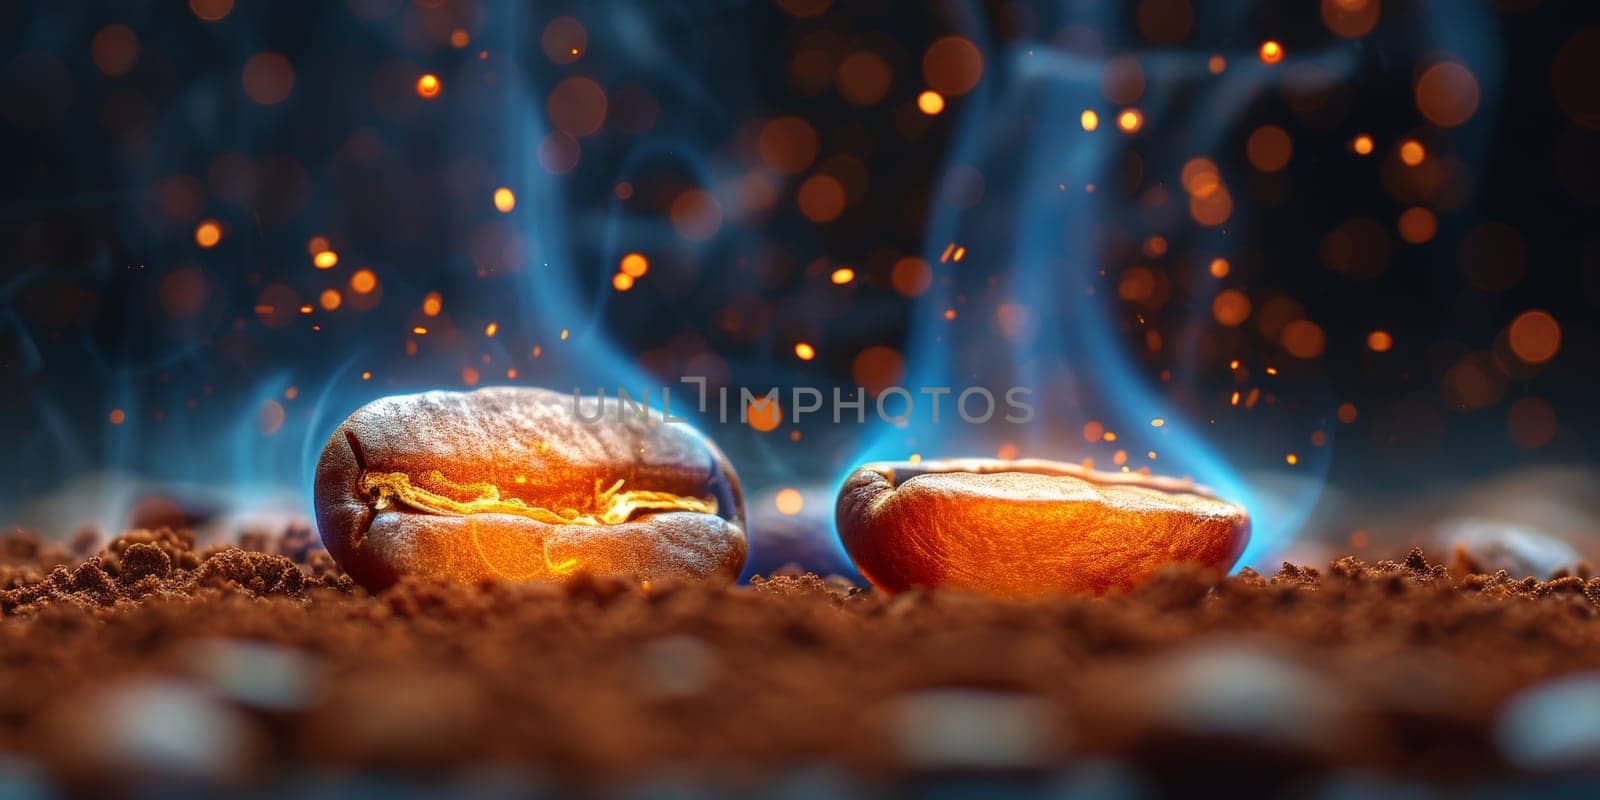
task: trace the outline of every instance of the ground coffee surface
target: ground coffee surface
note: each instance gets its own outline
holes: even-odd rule
[[[1229,577],[1173,566],[1129,594],[1021,602],[920,589],[894,596],[807,574],[778,575],[735,588],[580,576],[566,585],[493,583],[471,586],[412,579],[372,596],[345,578],[308,530],[247,538],[236,547],[197,549],[187,533],[132,531],[102,547],[88,538],[57,545],[17,533],[0,539],[0,778],[9,773],[89,792],[122,786],[238,786],[345,780],[507,781],[561,787],[810,785],[873,787],[933,779],[1109,782],[1119,787],[1176,788],[1199,782],[1306,788],[1353,779],[1456,785],[1516,781],[1592,766],[1600,755],[1600,731],[1562,718],[1563,692],[1600,703],[1600,690],[1572,677],[1600,667],[1600,579],[1577,573],[1541,579],[1482,574],[1464,553],[1442,566],[1421,554],[1368,565],[1349,557],[1320,569],[1288,565],[1270,578],[1248,571]]]

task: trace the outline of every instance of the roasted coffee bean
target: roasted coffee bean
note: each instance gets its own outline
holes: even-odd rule
[[[1165,564],[1188,561],[1225,569],[1237,559],[1249,538],[1249,517],[1242,508],[1215,498],[1190,482],[1132,474],[1095,472],[1077,465],[1051,461],[971,459],[912,463],[885,462],[862,465],[845,483],[837,500],[836,519],[841,541],[861,572],[878,586],[895,592],[917,586],[958,588],[1006,596],[1029,596],[1053,593],[1099,594],[1115,587],[1129,587]]]
[[[535,388],[497,387],[462,393],[438,391],[379,399],[357,410],[335,430],[323,450],[314,481],[318,523],[325,547],[351,576],[369,589],[382,589],[404,575],[449,576],[463,581],[557,579],[580,572],[626,574],[648,579],[671,576],[733,580],[741,570],[747,550],[742,493],[734,470],[714,444],[685,424],[664,421],[659,413],[589,396],[575,409],[573,396]]]

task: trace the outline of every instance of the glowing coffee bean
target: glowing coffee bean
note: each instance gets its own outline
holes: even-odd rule
[[[1237,559],[1249,538],[1249,517],[1242,508],[1213,497],[1190,482],[1123,473],[1102,473],[1051,460],[969,460],[870,463],[856,469],[841,489],[836,508],[837,525],[843,544],[861,572],[879,587],[896,592],[915,586],[960,588],[1005,596],[1028,596],[1053,593],[1097,593],[1134,584],[1166,564],[1186,561],[1225,569]]]
[[[644,578],[677,576],[731,580],[739,574],[746,552],[744,505],[738,479],[721,451],[692,428],[607,401],[599,421],[585,422],[575,412],[572,396],[541,389],[501,387],[467,393],[433,392],[380,399],[357,410],[330,436],[317,467],[315,491],[319,530],[329,551],[346,571],[368,589],[380,589],[409,574],[449,576],[463,581],[556,579],[579,572],[632,574]],[[583,398],[583,418],[595,419],[597,398]]]

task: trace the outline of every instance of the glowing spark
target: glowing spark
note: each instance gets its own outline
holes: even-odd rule
[[[421,325],[412,327],[412,333],[418,335],[425,335],[429,332],[427,328]]]
[[[569,335],[569,330],[564,328],[561,331],[559,336],[560,340],[564,341],[568,339]]]
[[[942,263],[947,263],[949,260],[956,247],[955,243],[949,243],[938,260]]]
[[[1241,393],[1237,390],[1232,392],[1230,401],[1230,405],[1235,406],[1239,405],[1241,397]]]
[[[1366,134],[1360,134],[1354,138],[1351,144],[1352,149],[1356,154],[1364,156],[1373,152],[1375,146],[1372,137]]]
[[[632,252],[623,256],[618,267],[621,272],[634,278],[639,278],[646,274],[649,268],[648,259],[640,253]]]
[[[319,298],[319,303],[324,310],[331,311],[338,309],[342,303],[342,296],[337,290],[329,288],[323,291]]]
[[[458,49],[466,47],[470,42],[470,37],[467,31],[463,29],[458,28],[451,32],[450,42],[452,46]]]
[[[963,258],[966,252],[964,246],[958,246],[955,250],[952,256],[952,260],[959,263]]]
[[[632,276],[626,273],[620,272],[613,275],[612,284],[614,289],[620,292],[625,292],[629,290],[634,286],[635,280]]]
[[[1296,454],[1292,453],[1288,453],[1285,458],[1286,463],[1290,465],[1296,465],[1298,462],[1298,458]]]
[[[126,418],[126,414],[121,408],[115,408],[110,412],[108,418],[111,425],[122,425]]]
[[[376,288],[377,284],[377,280],[375,275],[371,270],[363,269],[354,273],[351,277],[349,283],[351,290],[358,294],[368,294]]]
[[[361,375],[361,380],[366,381],[370,380],[373,374],[369,371],[364,371]]]
[[[435,75],[431,73],[425,73],[417,79],[415,88],[418,96],[424,99],[432,99],[440,93],[441,87],[440,79]]]
[[[507,187],[498,187],[493,194],[493,202],[496,209],[502,213],[509,213],[515,208],[516,200],[514,193]]]
[[[920,111],[926,115],[933,116],[942,112],[945,107],[945,101],[942,95],[935,91],[927,90],[920,93],[917,98],[917,104]]]
[[[1274,376],[1278,374],[1278,369],[1272,366],[1265,367],[1266,374],[1270,376]]]
[[[306,304],[301,306],[300,306],[299,310],[302,315],[309,315],[314,312],[313,306]]]
[[[811,361],[816,355],[814,347],[810,344],[805,342],[799,342],[794,345],[794,352],[797,357],[804,361]]]
[[[1165,423],[1163,418],[1155,418],[1150,421],[1150,426],[1158,428],[1163,427]]]
[[[1259,55],[1262,62],[1271,65],[1279,63],[1284,58],[1284,50],[1280,43],[1274,40],[1267,40],[1261,44],[1259,51]]]
[[[1227,259],[1218,257],[1212,260],[1209,266],[1209,271],[1212,276],[1219,279],[1225,277],[1229,274],[1231,267]]]
[[[803,509],[804,503],[803,495],[797,490],[793,488],[784,488],[778,492],[775,498],[775,507],[780,514],[787,516],[793,516],[797,514]]]
[[[425,316],[432,317],[438,316],[442,310],[442,296],[436,291],[427,293],[424,299],[422,306],[422,311]]]
[[[1421,164],[1424,160],[1426,156],[1426,151],[1422,144],[1414,140],[1406,140],[1401,146],[1399,151],[1402,162],[1408,166],[1416,166]]]
[[[1136,132],[1141,129],[1144,121],[1142,113],[1136,109],[1127,109],[1120,113],[1118,117],[1118,126],[1124,133],[1131,134]]]
[[[496,322],[491,322],[486,325],[484,332],[484,335],[489,338],[493,338],[498,332],[498,326]]]
[[[1367,345],[1373,352],[1386,352],[1392,348],[1393,344],[1392,336],[1388,332],[1381,330],[1377,330],[1370,332],[1367,338]]]
[[[1221,74],[1226,68],[1226,59],[1219,54],[1214,54],[1208,60],[1207,67],[1209,72],[1214,75]]]
[[[833,271],[831,275],[831,282],[837,285],[843,285],[848,284],[855,279],[855,272],[852,268],[846,267],[842,267]]]
[[[313,255],[313,264],[318,269],[325,270],[330,269],[338,263],[338,256],[336,252],[332,250],[323,250]]]
[[[1091,109],[1085,109],[1080,115],[1080,123],[1084,131],[1091,132],[1096,130],[1099,125],[1099,118],[1097,112]]]
[[[219,223],[213,219],[207,219],[198,226],[194,233],[194,238],[197,245],[204,249],[208,249],[216,245],[222,237],[222,229]]]

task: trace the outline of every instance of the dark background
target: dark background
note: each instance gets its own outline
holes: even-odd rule
[[[391,392],[507,382],[552,387],[658,385],[689,374],[736,387],[868,385],[881,377],[964,385],[996,363],[1040,365],[1043,418],[1030,432],[984,431],[984,451],[1081,459],[1186,473],[1184,437],[1168,460],[1145,461],[1145,442],[1086,442],[1078,426],[1143,427],[1123,393],[1146,393],[1218,448],[1231,472],[1284,472],[1358,491],[1464,481],[1528,464],[1590,464],[1597,443],[1595,306],[1600,305],[1600,32],[1591,3],[1382,3],[1370,33],[1341,37],[1325,15],[1361,0],[1294,3],[1101,2],[946,4],[876,0],[668,3],[198,3],[5,4],[0,13],[0,172],[7,181],[0,226],[0,518],[26,520],[35,500],[95,473],[224,488],[246,495],[303,490],[323,435],[360,402]],[[942,429],[902,431],[787,423],[770,432],[702,421],[756,488],[827,483],[864,455],[945,455]],[[1088,313],[1106,316],[1105,342],[1081,347],[1081,334],[1008,340],[989,326],[930,328],[947,302],[966,320],[995,320],[985,290],[1012,285],[1041,330]],[[983,53],[982,81],[931,116],[917,110],[930,44],[954,35]],[[1417,79],[1441,61],[1466,66],[1481,98],[1465,123],[1441,128],[1418,111]],[[1225,226],[1199,225],[1185,213],[1181,166],[1199,155],[1213,159],[1235,202]],[[1095,237],[1065,243],[1060,265],[1025,256],[1017,238],[1054,235],[1048,225],[1018,232],[1012,222],[1051,215],[1036,197],[1061,177],[1061,218]],[[1558,321],[1561,347],[1547,363],[1527,364],[1509,348],[1508,325],[1532,309]],[[787,175],[762,126],[792,116],[816,135],[815,153]],[[285,58],[293,79],[281,101],[251,97],[249,62],[264,52]],[[1267,172],[1252,164],[1245,142],[1262,125],[1279,125],[1294,144],[1287,166]],[[801,186],[828,175],[846,196],[838,216],[819,223],[801,210]],[[558,88],[574,76],[593,80],[607,100],[594,132],[558,133],[595,115]],[[1132,102],[1112,102],[1107,63],[1122,55],[1139,63],[1145,87]],[[1251,297],[1253,317],[1235,329],[1211,320],[1210,299],[1227,287]],[[1305,359],[1284,351],[1283,322],[1299,317],[1315,324],[1325,343]],[[921,257],[933,286],[915,297],[895,288],[895,263]],[[1419,244],[1403,241],[1398,220],[1411,207],[1434,213],[1438,230]],[[622,254],[647,255],[651,271],[626,293],[611,288]],[[1127,269],[1156,273],[1159,299],[1118,296]],[[1048,164],[1080,154],[1095,154],[1091,177],[1053,174]],[[1031,270],[1059,269],[1094,293],[1030,282]],[[863,52],[888,69],[886,86],[841,64]],[[1103,376],[1108,342],[1141,384]],[[1421,168],[1398,164],[1399,143],[1409,137],[1428,150]],[[321,235],[340,259],[319,271],[307,246]],[[1241,414],[1230,394],[1263,389],[1259,414]],[[1265,66],[1256,53],[1265,39],[1283,43],[1285,61]],[[1114,130],[1125,106],[1146,115],[1135,135]],[[566,58],[572,28],[549,26],[562,16],[582,26],[580,54]],[[491,200],[497,186],[514,190],[517,208],[502,215]],[[358,298],[349,280],[368,268],[380,287]],[[718,200],[711,232],[693,227],[708,218],[696,188]],[[203,220],[223,230],[214,248],[195,243]],[[947,242],[970,248],[962,263],[939,263]],[[1082,107],[1099,110],[1099,130],[1075,128]],[[869,347],[889,347],[901,362],[860,360]],[[438,97],[417,96],[423,73],[440,77]],[[1367,347],[1372,330],[1393,334],[1388,353]],[[1350,152],[1357,133],[1374,138],[1371,156]],[[1223,280],[1204,271],[1217,255],[1232,263]],[[814,344],[815,360],[796,359],[794,342]],[[1212,54],[1228,61],[1219,76],[1202,70]],[[829,280],[841,265],[856,271],[848,285]]]

